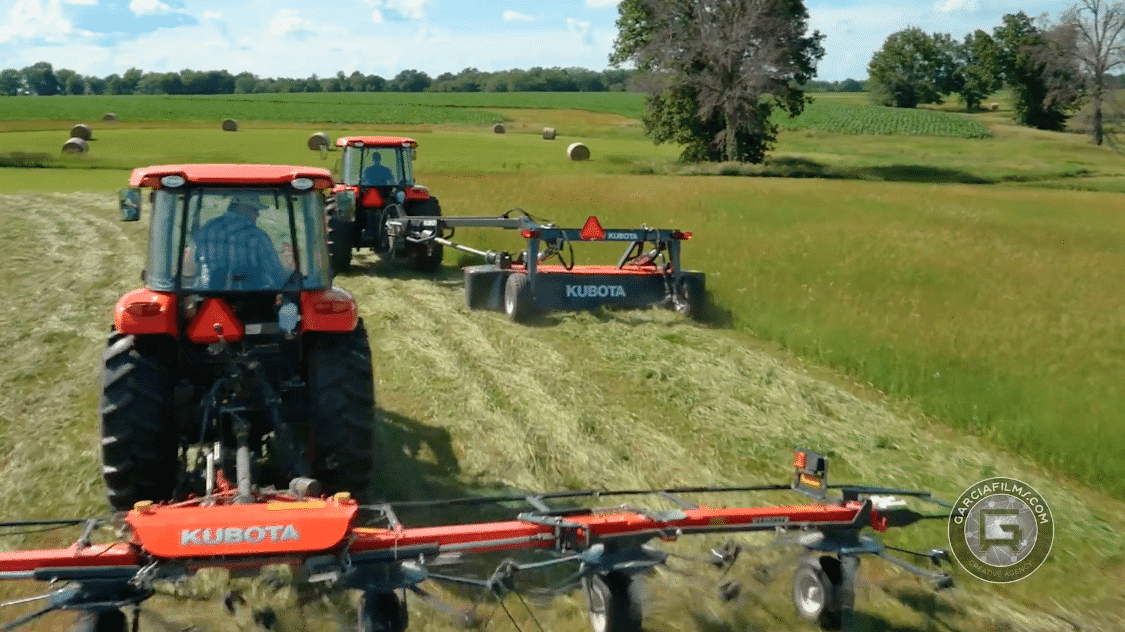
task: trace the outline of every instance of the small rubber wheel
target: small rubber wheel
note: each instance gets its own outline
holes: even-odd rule
[[[684,276],[681,281],[673,297],[673,305],[676,311],[693,320],[698,320],[703,317],[705,302],[705,293],[701,279],[690,276]]]
[[[432,242],[425,243],[407,243],[407,255],[410,267],[416,271],[426,273],[433,273],[440,270],[443,258],[443,245]],[[431,197],[430,199],[414,204],[407,208],[406,213],[411,216],[441,216],[441,210],[437,197]]]
[[[840,559],[829,556],[812,556],[803,560],[794,575],[793,584],[793,598],[797,614],[804,619],[818,624],[822,629],[838,631],[841,627],[844,611],[850,611],[854,606],[854,590],[847,590],[843,585],[843,576]]]
[[[512,321],[522,323],[527,321],[535,312],[535,308],[528,276],[524,274],[514,273],[509,275],[505,284],[504,299],[505,312]]]
[[[595,575],[584,580],[590,622],[593,632],[640,632],[643,614],[636,584],[631,576],[619,572],[612,572],[602,575]]]
[[[102,611],[86,611],[81,613],[71,628],[71,632],[128,632],[126,615],[119,609]]]
[[[407,627],[408,619],[407,610],[404,603],[392,592],[364,592],[358,613],[357,632],[404,632]]]

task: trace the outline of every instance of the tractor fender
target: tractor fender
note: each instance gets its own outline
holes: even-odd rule
[[[325,290],[305,291],[301,293],[301,331],[338,332],[354,331],[358,323],[358,312],[356,303],[351,293],[339,287],[334,287]]]
[[[405,188],[405,199],[411,201],[424,201],[430,199],[431,196],[428,188],[420,185],[416,185]]]
[[[141,288],[132,291],[121,297],[116,304],[114,312],[114,327],[119,333],[140,335],[157,334],[166,334],[178,339],[177,313],[177,301],[174,293],[153,291],[145,288]]]

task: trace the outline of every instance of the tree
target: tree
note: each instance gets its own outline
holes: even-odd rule
[[[1062,21],[1075,29],[1077,58],[1088,79],[1087,83],[1093,108],[1093,139],[1096,145],[1101,145],[1104,139],[1103,104],[1111,80],[1109,74],[1113,69],[1125,66],[1125,1],[1105,2],[1101,0],[1082,0],[1063,14]]]
[[[101,95],[106,94],[107,86],[107,80],[95,76],[91,76],[86,78],[87,85],[90,93],[94,95]]]
[[[68,94],[72,94],[68,89],[70,81],[78,74],[74,70],[60,68],[54,71],[57,88],[57,94],[65,95]]]
[[[21,70],[27,88],[36,95],[47,96],[58,94],[58,86],[56,77],[54,73],[53,66],[48,62],[38,62],[30,66],[26,67]]]
[[[256,76],[248,72],[242,72],[234,77],[234,92],[237,94],[251,94],[258,91],[259,80]]]
[[[999,66],[999,53],[996,43],[988,33],[978,29],[974,33],[967,34],[959,52],[959,60],[961,68],[960,88],[959,93],[967,110],[971,111],[979,107],[984,98],[1001,88],[1003,84]]]
[[[1003,15],[1001,26],[994,29],[993,38],[997,45],[1000,70],[1006,84],[1013,90],[1015,119],[1022,124],[1046,130],[1062,130],[1068,117],[1067,110],[1075,103],[1079,96],[1075,90],[1077,79],[1074,54],[1067,51],[1069,28],[1059,28],[1047,33],[1038,28],[1025,13]]]
[[[15,96],[20,94],[24,84],[23,75],[18,71],[14,69],[6,69],[0,72],[0,96]]]
[[[119,90],[118,94],[122,94],[126,95],[136,93],[137,89],[141,79],[144,74],[142,70],[134,67],[126,71],[121,78],[119,85]]]
[[[881,49],[874,53],[868,65],[869,78],[868,85],[876,102],[902,108],[913,108],[922,103],[941,103],[943,95],[953,92],[957,89],[956,45],[948,34],[928,34],[915,26],[889,35]]]
[[[432,82],[431,78],[424,72],[412,69],[408,69],[402,71],[389,82],[389,90],[395,92],[421,92],[426,90]]]
[[[797,116],[809,100],[800,87],[814,77],[816,63],[824,54],[820,32],[807,33],[809,16],[802,0],[623,0],[619,5],[618,35],[610,61],[617,64],[627,60],[658,78],[660,90],[648,98],[645,119],[646,130],[657,143],[675,139],[687,140],[683,158],[760,162],[776,140],[777,126],[769,120],[775,108]],[[699,122],[685,120],[685,113]]]

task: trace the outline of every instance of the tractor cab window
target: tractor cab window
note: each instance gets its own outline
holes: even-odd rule
[[[412,166],[408,159],[408,155],[402,147],[366,147],[358,148],[348,147],[344,158],[343,167],[344,183],[363,186],[406,186],[412,183]]]
[[[200,291],[269,291],[303,288],[323,288],[329,285],[328,264],[324,246],[323,199],[314,191],[295,192],[280,188],[199,188],[180,192],[158,190],[154,206],[148,285],[154,289],[173,289],[177,272],[181,289]]]

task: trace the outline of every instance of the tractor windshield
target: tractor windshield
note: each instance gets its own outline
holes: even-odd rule
[[[216,188],[157,189],[154,196],[146,284],[150,289],[166,291],[175,289],[178,275],[180,289],[192,291],[268,291],[326,288],[330,286],[330,274],[325,245],[324,202],[316,191],[296,191],[284,188]]]
[[[342,164],[343,183],[349,185],[372,186],[411,186],[413,182],[412,165],[409,154],[409,150],[400,146],[380,147],[357,147],[347,146]]]

